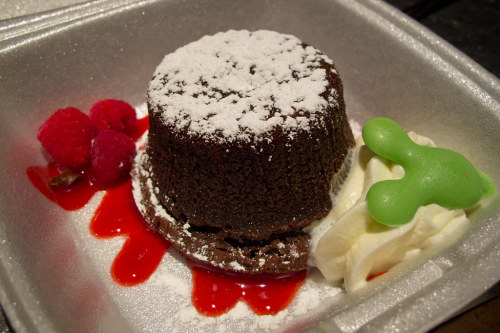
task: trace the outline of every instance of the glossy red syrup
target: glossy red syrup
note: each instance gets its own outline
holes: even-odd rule
[[[116,236],[126,236],[127,238],[122,249],[115,259],[111,268],[111,274],[115,281],[121,285],[130,286],[139,284],[147,280],[156,269],[163,256],[170,246],[163,238],[149,228],[146,224],[136,206],[132,194],[131,180],[113,189],[109,189],[103,198],[92,219],[90,225],[91,234],[99,238],[108,238]]]
[[[208,316],[218,316],[227,312],[236,305],[239,300],[246,302],[251,309],[258,315],[274,315],[286,308],[294,298],[296,293],[300,286],[304,283],[306,275],[306,270],[291,274],[275,276],[269,274],[255,276],[239,274],[229,274],[216,270],[206,268],[199,265],[188,262],[192,272],[193,282],[192,302],[199,313]]]
[[[64,209],[70,211],[77,210],[83,207],[92,197],[96,192],[103,189],[102,187],[92,182],[90,178],[83,172],[81,178],[70,186],[50,186],[49,183],[52,178],[59,175],[63,170],[58,167],[56,163],[52,162],[45,167],[37,166],[32,166],[27,168],[27,175],[33,185],[46,197],[60,206]]]
[[[378,277],[382,275],[383,275],[389,271],[385,270],[375,274],[371,274],[367,276],[366,280],[369,281]]]
[[[135,141],[137,141],[146,131],[149,127],[149,120],[148,116],[138,119],[137,120],[136,125],[133,131],[128,135]]]

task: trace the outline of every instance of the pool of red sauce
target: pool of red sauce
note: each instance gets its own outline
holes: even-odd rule
[[[265,274],[260,275],[242,274],[235,273],[230,274],[217,269],[207,267],[188,260],[188,264],[192,271],[193,281],[192,303],[199,312],[207,316],[218,316],[230,310],[239,301],[244,301],[257,315],[274,315],[287,307],[293,299],[297,291],[304,282],[307,274],[306,270],[293,273],[277,275]]]
[[[108,189],[90,222],[90,230],[93,235],[99,238],[108,238],[118,236],[125,236],[126,240],[121,250],[114,261],[111,268],[111,274],[115,281],[120,284],[126,286],[132,286],[146,281],[156,269],[163,256],[170,246],[166,240],[155,232],[148,228],[136,206],[133,199],[131,181],[129,180],[124,183],[112,189]]]
[[[126,241],[112,264],[111,275],[118,284],[125,286],[134,286],[147,280],[155,271],[170,245],[164,238],[149,228],[135,205],[132,195],[131,179],[126,180],[112,188],[105,188],[95,183],[85,170],[81,173],[80,180],[69,186],[50,186],[48,181],[65,170],[52,162],[45,166],[32,166],[25,171],[33,185],[46,197],[66,210],[77,210],[83,207],[97,191],[107,190],[90,223],[90,231],[96,238],[108,238],[118,236],[126,236]],[[304,282],[307,274],[305,270],[293,274],[277,275],[269,275],[231,274],[195,263],[187,259],[193,277],[192,303],[199,313],[208,316],[218,316],[229,311],[240,301],[244,301],[257,315],[274,315],[287,307],[293,299],[297,291]],[[148,129],[148,117],[138,120],[137,126],[131,137],[136,140]]]
[[[389,270],[386,270],[373,274],[368,275],[366,279],[368,281],[372,280],[387,273],[388,271]]]
[[[52,162],[45,166],[32,166],[27,168],[26,173],[31,182],[45,197],[54,202],[66,210],[71,211],[80,209],[88,202],[97,191],[105,189],[96,183],[83,171],[81,174],[81,178],[70,186],[50,186],[49,181],[54,177],[66,170],[56,163]]]

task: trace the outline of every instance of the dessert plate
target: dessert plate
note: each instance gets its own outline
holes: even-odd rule
[[[56,109],[72,105],[86,112],[95,101],[105,98],[123,99],[134,105],[144,104],[147,85],[156,66],[165,54],[204,35],[231,29],[267,29],[293,34],[328,54],[334,61],[343,79],[348,116],[361,124],[373,116],[388,116],[407,128],[434,139],[439,146],[455,150],[466,156],[500,186],[500,158],[497,147],[500,140],[500,82],[456,49],[395,9],[379,1],[311,0],[305,5],[303,1],[182,0],[107,1],[99,0],[40,14],[0,22],[0,115],[1,163],[3,170],[0,177],[0,301],[14,329],[20,332],[155,331],[312,331],[426,331],[443,321],[500,280],[500,199],[498,194],[472,213],[470,227],[465,235],[440,253],[424,255],[421,259],[373,281],[367,288],[346,295],[338,286],[326,286],[313,273],[288,309],[275,316],[257,317],[241,302],[228,314],[213,318],[201,317],[190,304],[190,273],[178,255],[168,252],[157,271],[146,283],[135,287],[121,287],[112,280],[108,269],[125,241],[121,238],[97,239],[88,232],[89,221],[103,194],[96,195],[84,209],[68,213],[44,198],[30,183],[25,172],[30,165],[45,165],[47,160],[36,139],[37,127]]]

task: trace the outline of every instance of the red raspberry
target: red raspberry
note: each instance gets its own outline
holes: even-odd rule
[[[54,160],[71,169],[80,169],[90,162],[90,149],[91,143],[94,133],[89,117],[76,108],[70,107],[58,110],[39,127],[37,137],[45,149]]]
[[[105,185],[111,185],[129,174],[132,165],[132,161],[135,151],[135,145],[132,139],[125,134],[111,130],[104,130],[95,137],[92,144],[91,155],[92,168],[91,171],[94,177],[101,183]]]
[[[111,99],[105,99],[107,100],[102,100],[93,105],[89,113],[89,116],[92,121],[93,126],[99,131],[111,129],[119,132],[123,132],[128,134],[132,132],[135,126],[137,119],[135,109],[124,101]]]

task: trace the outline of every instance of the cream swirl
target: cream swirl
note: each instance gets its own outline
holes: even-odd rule
[[[375,154],[360,142],[354,153],[352,169],[341,193],[336,197],[334,209],[325,217],[310,228],[311,238],[311,248],[310,265],[318,268],[327,280],[332,282],[343,280],[346,291],[351,291],[366,285],[368,276],[388,270],[399,263],[413,258],[421,252],[446,246],[461,235],[467,222],[467,218],[464,210],[458,209],[452,210],[433,204],[419,208],[414,218],[410,223],[397,227],[389,227],[376,222],[368,212],[365,199],[367,190],[376,182],[389,179],[400,179],[404,174],[404,168]],[[418,144],[435,147],[434,141],[410,132],[411,139]]]

